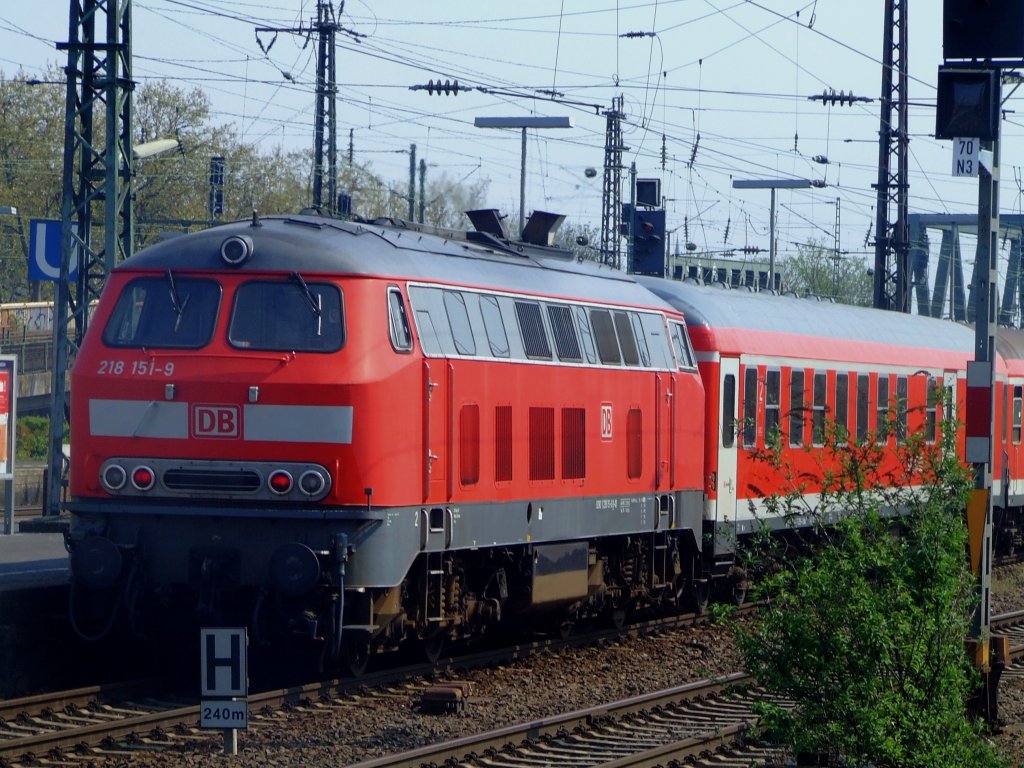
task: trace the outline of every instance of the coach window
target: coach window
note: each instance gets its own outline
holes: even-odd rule
[[[791,447],[798,447],[803,445],[804,441],[803,431],[804,427],[804,381],[805,375],[803,370],[791,370],[790,387],[789,442]]]
[[[1014,386],[1013,393],[1013,413],[1012,432],[1014,444],[1020,444],[1022,439],[1022,390],[1022,386]]]
[[[864,442],[868,440],[870,430],[869,407],[870,383],[870,378],[868,374],[859,374],[857,378],[857,394],[856,409],[857,429],[856,436],[858,442]]]
[[[887,441],[890,430],[890,408],[889,385],[889,375],[880,373],[877,380],[876,419],[877,441],[882,444]]]
[[[615,329],[616,329],[624,363],[628,366],[637,366],[641,363],[638,349],[631,322],[628,314],[624,312],[614,312],[613,314]]]
[[[825,438],[827,373],[816,371],[813,375],[812,410],[812,444],[816,446],[824,446]]]
[[[907,435],[908,395],[908,380],[906,376],[897,376],[896,383],[896,435],[897,443],[904,443],[906,439]]]
[[[562,305],[547,305],[548,318],[553,332],[556,351],[560,360],[571,362],[582,362],[582,356],[569,307]]]
[[[209,342],[214,329],[221,297],[221,287],[216,281],[177,277],[168,269],[164,275],[134,279],[122,292],[104,330],[103,339],[106,345],[112,347],[180,348],[191,349],[203,347]]]
[[[510,356],[509,345],[504,323],[496,296],[482,295],[479,298],[479,304],[483,320],[488,343],[492,354],[496,357],[508,358]]]
[[[523,301],[515,301],[515,308],[520,331],[527,357],[539,359],[552,359],[552,352],[543,321],[540,307],[538,303]]]
[[[389,316],[389,335],[393,348],[399,352],[409,352],[412,348],[412,338],[404,300],[399,289],[393,286],[387,288],[387,293]]]
[[[836,374],[836,389],[834,418],[837,431],[837,437],[843,441],[847,440],[848,435],[849,387],[849,378],[846,372]]]
[[[593,364],[597,362],[597,355],[594,342],[594,338],[587,315],[587,311],[584,307],[577,305],[572,305],[571,311],[581,344],[583,352],[586,356],[587,362]]]
[[[935,443],[937,435],[937,416],[938,404],[941,398],[941,383],[937,377],[929,377],[928,386],[925,415],[925,438],[927,443]]]
[[[338,351],[344,344],[341,294],[337,286],[325,283],[308,282],[295,271],[288,279],[277,281],[254,281],[243,284],[236,290],[233,310],[228,333],[228,340],[234,347],[264,350],[323,352]]]
[[[443,295],[443,302],[457,353],[461,355],[471,356],[476,354],[476,346],[471,326],[464,296],[458,292],[444,290]]]
[[[757,415],[758,395],[757,388],[758,372],[756,366],[745,368],[744,377],[743,408],[743,422],[742,426],[743,444],[744,449],[752,449],[756,447],[757,429]]]
[[[590,316],[596,338],[598,355],[602,363],[606,364],[621,365],[621,358],[618,341],[616,337],[614,323],[609,310],[597,309],[591,309]]]
[[[764,428],[766,441],[774,439],[780,428],[781,377],[781,372],[777,369],[769,369],[766,374],[765,401],[765,421]]]
[[[735,417],[736,377],[732,374],[726,374],[723,380],[721,418],[721,439],[723,447],[730,448],[734,446],[735,430]]]

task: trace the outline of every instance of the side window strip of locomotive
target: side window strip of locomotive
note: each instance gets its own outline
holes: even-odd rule
[[[628,313],[624,312],[616,311],[613,315],[615,327],[618,336],[624,362],[628,366],[638,366],[640,363],[640,356],[636,339],[634,335],[632,325]]]
[[[614,323],[609,310],[601,309],[590,309],[590,318],[595,332],[598,353],[602,363],[617,365],[621,365],[621,357],[619,349],[619,343],[616,337]]]
[[[293,273],[286,280],[255,280],[243,284],[237,289],[227,338],[233,347],[260,350],[317,352],[324,353],[338,351],[345,343],[341,292],[337,286],[327,283],[309,282],[297,273]]]
[[[394,349],[399,352],[409,352],[412,348],[412,337],[405,305],[401,292],[397,287],[389,286],[387,290],[389,331],[390,340]]]
[[[456,352],[461,355],[472,356],[476,354],[476,346],[464,296],[459,292],[448,290],[442,292],[445,310],[451,330]]]
[[[582,357],[579,342],[577,338],[570,309],[564,305],[547,305],[547,311],[554,338],[556,351],[560,360],[571,362],[582,362]]]
[[[573,305],[571,309],[582,345],[583,350],[589,363],[594,365],[597,361],[597,357],[593,335],[586,309],[578,305]]]
[[[526,354],[530,359],[552,359],[552,353],[546,330],[544,326],[540,305],[534,302],[515,300],[515,306],[518,323]]]
[[[651,362],[650,353],[640,316],[639,314],[631,312],[629,315],[637,348],[640,356],[640,363],[645,367],[651,367]]]
[[[138,348],[175,348],[198,349],[209,343],[216,322],[221,296],[221,286],[213,280],[183,277],[168,270],[164,275],[137,278],[124,287],[104,330],[103,339],[108,347]]]
[[[509,358],[510,354],[509,343],[497,298],[489,295],[480,295],[479,303],[489,347],[495,357]]]

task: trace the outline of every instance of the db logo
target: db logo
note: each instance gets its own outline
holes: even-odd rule
[[[192,437],[221,438],[237,438],[240,434],[240,412],[238,406],[230,405],[194,405],[192,413]]]
[[[613,433],[612,406],[610,403],[602,403],[601,408],[601,436],[602,440],[611,440]]]

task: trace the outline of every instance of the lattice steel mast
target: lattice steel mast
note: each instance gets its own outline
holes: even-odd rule
[[[879,159],[877,184],[875,257],[873,291],[873,307],[908,312],[910,307],[908,255],[909,251],[907,219],[908,205],[908,105],[907,12],[908,0],[886,0],[879,140]],[[894,129],[892,119],[895,110],[897,123]]]
[[[54,310],[52,395],[46,515],[59,515],[64,474],[63,452],[64,424],[70,411],[65,379],[87,329],[90,304],[97,299],[112,267],[132,254],[134,241],[132,125],[131,32],[131,0],[70,0],[69,41],[57,47],[68,51],[62,193],[62,257]],[[98,109],[104,109],[105,133],[99,145],[94,134]],[[94,214],[102,212],[102,244],[93,242]],[[77,276],[73,281],[70,274],[77,258]],[[97,30],[105,31],[105,39],[97,39]]]
[[[606,139],[602,196],[601,246],[600,254],[602,263],[617,269],[621,267],[620,260],[621,252],[620,248],[621,196],[622,153],[626,148],[623,144],[621,121],[624,117],[622,96],[613,97],[612,108],[604,113],[606,117]]]

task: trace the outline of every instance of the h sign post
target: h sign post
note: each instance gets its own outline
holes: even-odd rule
[[[222,729],[224,733],[224,748],[226,754],[237,754],[237,728],[247,728],[248,709],[246,700],[248,683],[246,628],[202,628],[200,653],[201,659],[201,690],[200,727]]]

